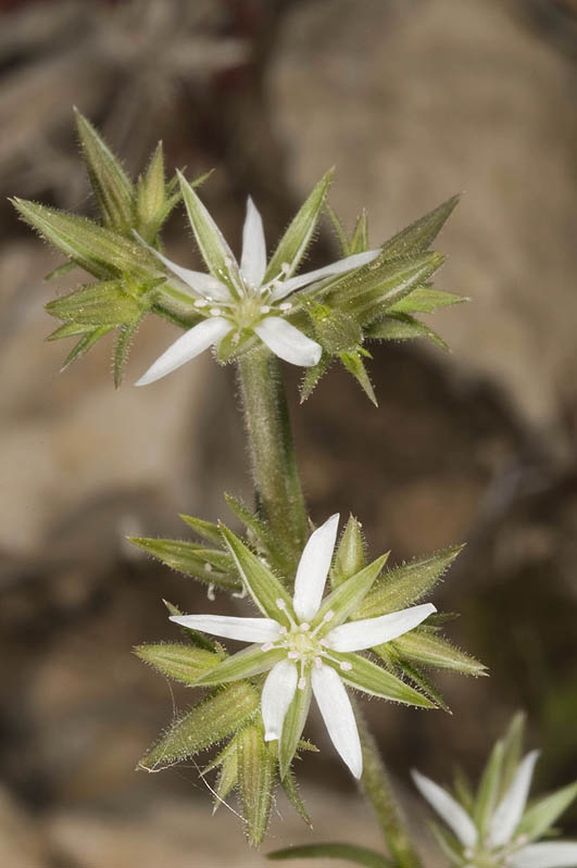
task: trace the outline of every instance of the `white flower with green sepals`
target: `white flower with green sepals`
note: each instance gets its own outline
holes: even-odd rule
[[[295,276],[296,271],[307,249],[320,215],[331,176],[329,172],[316,186],[290,225],[268,264],[262,219],[251,198],[248,199],[240,264],[236,259],[213,219],[189,183],[179,174],[184,202],[197,243],[209,273],[194,271],[178,265],[152,248],[149,248],[184,285],[193,298],[193,305],[202,319],[170,346],[138,381],[135,385],[146,385],[166,375],[212,346],[219,347],[224,338],[237,347],[248,337],[256,336],[278,357],[295,365],[309,367],[318,364],[322,353],[322,347],[286,320],[294,306],[288,299],[292,294],[322,280],[354,270],[370,262],[379,255],[380,250],[372,250],[348,256],[329,265]]]
[[[269,671],[262,690],[261,708],[266,740],[279,739],[279,755],[282,777],[286,772],[298,746],[313,694],[334,746],[355,777],[361,777],[363,765],[360,741],[354,714],[345,684],[370,694],[413,705],[434,707],[427,698],[367,658],[356,653],[395,639],[422,623],[437,608],[429,603],[357,621],[348,620],[379,575],[386,560],[386,555],[376,560],[341,584],[323,600],[323,594],[335,547],[339,516],[334,514],[310,536],[299,561],[292,598],[267,566],[226,528],[222,532],[248,592],[264,617],[253,618],[206,615],[172,616],[171,620],[183,626],[221,637],[256,643],[228,658],[198,680],[197,685],[215,685]]]
[[[498,742],[490,759],[475,802],[468,810],[448,792],[433,781],[416,771],[412,773],[417,788],[449,828],[452,834],[449,840],[442,834],[437,838],[454,863],[477,868],[577,868],[577,842],[555,840],[535,843],[551,826],[577,795],[577,783],[568,786],[527,806],[527,800],[535,765],[540,751],[531,751],[517,765],[504,792],[500,791],[505,763],[504,742]]]

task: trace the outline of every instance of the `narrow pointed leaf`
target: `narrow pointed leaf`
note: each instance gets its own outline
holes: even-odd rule
[[[159,142],[145,174],[139,178],[137,194],[136,210],[137,224],[139,233],[148,243],[152,242],[166,216],[165,212],[166,200],[166,192],[164,158],[162,142]]]
[[[444,853],[448,860],[455,865],[462,866],[463,860],[463,847],[453,834],[444,827],[440,827],[437,823],[429,823],[428,826],[438,845],[440,850]]]
[[[49,314],[62,320],[95,326],[110,324],[115,325],[131,322],[141,314],[141,307],[139,302],[124,290],[120,281],[105,281],[83,287],[65,296],[56,299],[46,304],[46,309]]]
[[[78,265],[101,280],[122,275],[126,272],[148,277],[151,268],[150,255],[146,249],[131,238],[119,235],[86,218],[67,214],[59,210],[32,202],[15,199],[14,204],[24,220],[39,232],[44,238],[55,246]]]
[[[386,859],[377,852],[363,846],[344,843],[317,843],[319,844],[301,845],[271,852],[267,854],[267,859],[274,861],[280,861],[322,858],[343,860],[365,868],[394,868],[394,863]]]
[[[486,667],[471,656],[463,652],[442,637],[418,628],[394,640],[393,644],[401,657],[429,666],[451,670],[470,675],[477,676],[486,674]]]
[[[266,616],[279,621],[287,621],[287,626],[291,626],[279,608],[278,601],[282,601],[288,610],[292,612],[292,601],[289,595],[281,583],[265,564],[234,534],[223,525],[221,531],[224,540],[234,560],[245,586],[259,610]]]
[[[427,250],[435,239],[439,232],[457,204],[461,196],[455,195],[399,232],[383,245],[383,251],[388,258],[409,255]]]
[[[380,574],[390,554],[386,553],[341,584],[325,598],[312,623],[313,627],[321,623],[327,613],[331,611],[334,613],[328,624],[327,628],[323,631],[325,633],[343,623],[353,611],[357,610],[360,602],[365,596]]]
[[[267,524],[256,514],[247,507],[238,499],[231,495],[225,493],[224,497],[229,508],[244,524],[249,534],[253,537],[255,542],[259,547],[268,551],[274,549],[277,556],[276,548],[271,544],[270,533]]]
[[[330,354],[323,354],[320,361],[314,366],[307,368],[300,389],[300,397],[301,403],[308,399],[316,386],[324,374],[328,369],[332,360]]]
[[[61,373],[68,367],[91,349],[98,341],[112,330],[114,326],[100,326],[84,334],[84,335],[67,356],[61,368]]]
[[[197,686],[211,686],[252,677],[270,669],[277,663],[286,658],[286,652],[281,649],[272,649],[265,652],[260,644],[251,646],[227,658],[218,664],[215,668],[199,677],[196,682]]]
[[[366,565],[364,542],[360,523],[354,516],[350,515],[345,529],[337,548],[334,564],[330,574],[332,588],[334,589],[353,576],[361,571]]]
[[[366,333],[367,338],[383,340],[406,340],[424,337],[430,340],[441,349],[448,350],[448,346],[444,340],[425,324],[406,314],[398,313],[389,316],[373,324]]]
[[[134,649],[136,655],[145,662],[149,664],[162,673],[178,681],[191,686],[206,672],[215,667],[221,661],[217,653],[185,645],[167,643],[163,644],[143,645]]]
[[[439,309],[468,301],[469,299],[463,296],[453,293],[439,290],[426,286],[416,288],[409,294],[389,308],[389,312],[402,313],[423,313],[427,314],[432,313]]]
[[[238,771],[239,791],[243,817],[245,821],[247,836],[251,844],[256,845],[261,843],[268,825],[272,804],[272,797],[276,760],[273,746],[264,743],[261,727],[255,724],[247,727],[240,732],[237,739]]]
[[[435,706],[449,714],[453,714],[440,692],[426,676],[421,670],[412,665],[408,664],[405,660],[401,660],[399,664],[399,671],[411,681],[412,685],[420,692],[432,701]],[[374,648],[380,656],[379,652],[383,645],[378,650]]]
[[[354,615],[355,619],[374,617],[408,606],[418,601],[433,588],[447,570],[464,546],[454,546],[423,559],[410,562],[384,573],[359,606]]]
[[[200,252],[208,269],[216,279],[237,287],[239,279],[237,274],[238,268],[235,257],[214,220],[192,187],[182,174],[178,172],[182,194],[191,226],[193,230]]]
[[[378,407],[378,403],[361,355],[357,350],[352,352],[341,352],[338,354],[341,361],[344,366],[352,375],[357,381],[367,396],[374,406]]]
[[[90,180],[104,224],[109,228],[126,231],[134,222],[134,187],[119,161],[89,121],[75,109],[77,130],[79,136],[83,155],[88,171]]]
[[[435,704],[413,688],[368,659],[353,653],[340,653],[334,655],[338,660],[350,665],[351,669],[345,670],[338,669],[338,673],[345,682],[366,693],[397,702],[427,708],[434,708]]]
[[[503,795],[511,783],[521,759],[525,732],[526,718],[524,712],[518,712],[514,716],[510,723],[503,740],[504,749],[503,770],[502,791]]]
[[[553,793],[538,800],[527,809],[518,827],[518,834],[528,836],[529,840],[536,840],[549,830],[556,821],[577,797],[577,781]]]
[[[203,634],[197,631],[179,624],[181,634],[195,647],[216,653],[218,657],[218,660],[222,660],[226,655],[222,648],[217,642],[213,641]],[[170,616],[181,616],[183,613],[176,605],[163,598],[163,602]]]
[[[453,788],[458,800],[463,806],[469,815],[472,815],[475,803],[475,795],[473,792],[469,778],[461,767],[457,766],[454,772],[454,781]]]
[[[310,829],[312,829],[312,823],[299,792],[295,776],[290,769],[284,777],[281,782],[287,798],[292,806]]]
[[[237,741],[234,737],[221,756],[220,770],[217,782],[215,788],[215,792],[213,814],[218,809],[238,783],[238,762]]]
[[[117,340],[114,353],[113,368],[114,382],[115,388],[119,388],[123,382],[124,372],[128,360],[131,344],[139,324],[140,320],[134,322],[125,324],[119,327]]]
[[[325,208],[337,236],[343,257],[349,256],[351,252],[350,243],[341,221],[333,208],[326,202]]]
[[[69,337],[74,337],[88,333],[90,333],[95,329],[91,326],[83,325],[75,323],[66,323],[56,329],[44,339],[49,342],[58,340]]]
[[[304,255],[309,244],[317,224],[333,174],[333,170],[329,170],[317,184],[294,218],[281,239],[270,261],[265,273],[264,282],[268,282],[282,274],[287,278],[294,274]]]
[[[202,581],[222,587],[241,591],[241,584],[234,573],[234,565],[225,552],[205,549],[193,543],[176,540],[128,537],[129,541],[172,568]]]
[[[477,793],[473,814],[473,818],[483,838],[487,835],[490,820],[496,807],[501,789],[504,751],[502,741],[498,741],[494,746],[484,771]]]
[[[350,242],[350,250],[351,254],[359,253],[367,250],[369,246],[368,227],[368,218],[366,213],[364,210],[358,217]]]
[[[208,521],[184,514],[180,514],[180,518],[200,536],[209,542],[217,546],[222,546],[222,537],[218,525]]]
[[[237,682],[205,700],[177,719],[159,743],[148,752],[140,762],[139,766],[150,771],[154,771],[165,765],[190,757],[218,742],[247,722],[257,710],[259,706],[259,695],[248,682]]]

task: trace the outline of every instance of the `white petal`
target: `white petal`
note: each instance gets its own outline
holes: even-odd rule
[[[532,751],[522,760],[517,769],[510,786],[493,814],[489,829],[489,841],[494,846],[500,846],[511,840],[524,812],[535,764],[540,752]]]
[[[294,611],[301,621],[311,621],[314,617],[319,608],[332,558],[336,540],[339,518],[339,514],[334,514],[310,536],[301,556],[296,575],[293,602]]]
[[[231,294],[226,286],[210,274],[189,269],[180,266],[169,259],[143,240],[135,231],[134,236],[157,258],[165,264],[167,268],[189,287],[200,296],[207,299],[217,299],[220,301],[231,301]]]
[[[243,232],[242,256],[240,266],[241,274],[248,284],[254,287],[260,287],[266,270],[266,245],[262,220],[261,216],[250,197],[247,202],[247,209]]]
[[[168,619],[179,625],[220,637],[249,642],[259,643],[275,642],[280,636],[280,624],[272,619],[262,618],[250,618],[214,615],[187,615],[185,616],[172,616]]]
[[[276,664],[271,670],[264,683],[261,700],[261,709],[265,730],[265,741],[280,739],[284,720],[297,688],[298,672],[296,665],[287,659]]]
[[[331,648],[339,652],[360,651],[392,640],[413,629],[423,621],[432,613],[436,611],[436,607],[432,603],[427,603],[377,617],[355,621],[350,621],[335,628],[326,635],[325,639]]]
[[[478,837],[478,832],[472,820],[461,805],[446,791],[430,779],[413,769],[411,773],[416,786],[423,796],[454,833],[462,844],[466,847],[474,847]]]
[[[577,842],[546,842],[529,845],[510,857],[509,864],[515,868],[575,868],[577,864]]]
[[[350,700],[343,683],[335,670],[328,666],[323,665],[312,668],[312,689],[331,740],[340,756],[349,768],[356,779],[361,777],[363,766],[362,751],[356,722]]]
[[[156,361],[134,385],[141,386],[151,383],[170,373],[201,353],[224,337],[234,327],[224,318],[215,316],[204,320],[179,337]]]
[[[285,297],[294,291],[321,279],[343,273],[359,267],[372,261],[382,252],[378,249],[352,255],[337,261],[329,265],[323,267],[288,279],[278,283],[271,295],[272,300],[277,301]]]
[[[253,330],[269,348],[275,354],[280,358],[294,365],[309,367],[318,363],[322,354],[322,349],[320,345],[309,338],[281,317],[267,317]]]

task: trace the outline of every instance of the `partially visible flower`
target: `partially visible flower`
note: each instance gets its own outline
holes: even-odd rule
[[[209,213],[189,184],[180,176],[181,185],[191,224],[209,274],[180,267],[151,247],[152,252],[186,285],[194,299],[194,306],[203,319],[175,341],[137,382],[138,386],[149,384],[173,371],[211,346],[219,347],[222,340],[229,335],[232,347],[238,346],[243,339],[255,335],[278,357],[295,365],[309,367],[318,364],[322,354],[322,347],[285,319],[294,305],[287,297],[313,283],[361,267],[377,257],[381,250],[369,251],[348,256],[329,265],[297,276],[293,276],[308,245],[318,217],[324,194],[297,227],[299,231],[294,243],[282,245],[267,266],[266,245],[261,215],[249,197],[243,231],[242,256],[239,264]],[[280,249],[287,254],[286,260],[276,262]],[[295,236],[295,220],[287,232]]]
[[[417,788],[453,833],[447,838],[444,834],[438,839],[454,863],[476,868],[575,868],[577,864],[577,842],[555,840],[538,843],[533,843],[548,830],[577,794],[577,784],[570,785],[527,807],[527,800],[534,769],[540,751],[531,751],[518,763],[508,785],[503,792],[500,786],[504,773],[506,749],[503,742],[496,745],[481,784],[476,801],[468,810],[444,789],[417,771],[412,772]]]
[[[171,616],[171,620],[183,626],[218,636],[256,644],[228,658],[196,682],[200,685],[217,684],[248,677],[270,670],[262,689],[261,708],[266,741],[281,739],[281,766],[284,740],[289,762],[293,756],[307,715],[313,693],[334,746],[355,777],[361,777],[363,765],[360,741],[353,710],[344,683],[370,694],[412,704],[431,707],[434,703],[368,659],[355,653],[392,640],[410,631],[437,609],[428,603],[371,618],[353,621],[348,619],[368,592],[379,574],[386,558],[380,558],[339,586],[323,600],[323,593],[335,546],[339,516],[335,514],[313,533],[306,544],[298,566],[292,600],[278,580],[230,531],[222,531],[249,593],[265,617],[251,618],[210,615]]]

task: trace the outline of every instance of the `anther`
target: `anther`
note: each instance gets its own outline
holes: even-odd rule
[[[321,668],[323,664],[321,658],[317,656],[317,657],[314,658],[314,663],[317,668]]]
[[[276,604],[279,609],[279,610],[284,611],[286,610],[286,605],[285,601],[281,598],[276,599]]]
[[[289,263],[285,262],[283,262],[281,266],[281,271],[286,275],[290,271],[290,267]]]
[[[352,665],[350,662],[344,661],[339,663],[340,669],[344,671],[349,671],[352,669]]]
[[[287,657],[292,660],[294,660],[299,659],[300,655],[297,651],[292,650],[288,652]]]
[[[291,310],[293,305],[289,302],[284,302],[279,306],[280,310],[285,311]]]
[[[208,562],[204,564],[204,570],[209,573],[212,572],[213,566]]]
[[[304,622],[300,624],[300,629],[302,632],[306,632],[310,630],[310,624],[306,622]]]
[[[270,306],[266,305],[264,305],[260,307],[260,312],[263,314],[267,314],[269,313],[271,309]]]
[[[207,306],[209,302],[205,299],[203,298],[199,298],[201,299],[197,299],[194,303],[195,308],[203,308]]]
[[[301,676],[299,680],[297,685],[299,690],[304,690],[307,682],[306,677],[302,676]]]
[[[210,314],[213,316],[220,316],[222,313],[221,309],[217,307],[210,309]]]
[[[271,642],[267,642],[260,647],[263,652],[267,652],[271,650],[274,646],[275,645]]]

